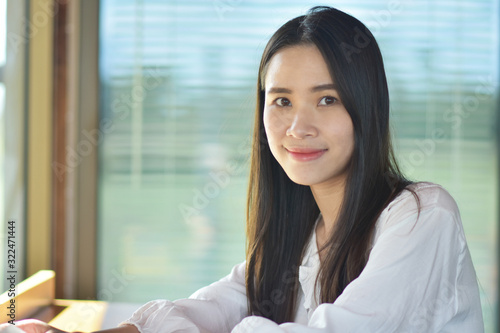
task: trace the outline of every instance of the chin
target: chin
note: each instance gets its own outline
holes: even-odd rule
[[[308,177],[303,177],[295,175],[291,175],[287,174],[291,181],[297,184],[306,186],[310,186],[315,184],[318,182]]]

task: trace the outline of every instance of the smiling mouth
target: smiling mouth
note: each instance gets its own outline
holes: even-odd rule
[[[298,161],[310,161],[315,160],[321,157],[327,150],[327,149],[302,148],[301,148],[285,148],[285,149],[290,156],[294,159]]]

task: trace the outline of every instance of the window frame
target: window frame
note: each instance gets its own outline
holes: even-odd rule
[[[98,129],[99,104],[98,79],[98,28],[99,0],[74,1],[62,3],[56,0],[25,0],[21,1],[7,1],[8,32],[18,41],[17,47],[11,47],[7,51],[7,64],[4,73],[9,82],[9,93],[6,97],[6,136],[10,139],[5,151],[12,161],[7,163],[5,177],[10,181],[6,188],[6,196],[4,221],[15,219],[19,226],[17,245],[18,270],[17,280],[20,281],[42,269],[55,269],[57,278],[57,298],[95,299],[97,275],[96,267],[97,179],[97,155],[98,145],[94,146],[89,154],[80,153],[76,164],[71,164],[71,153],[76,151],[88,141],[84,134]],[[56,126],[65,126],[64,130],[56,130]],[[59,44],[61,35],[66,43]]]
[[[26,179],[27,175],[26,160],[26,136],[25,136],[28,107],[26,100],[27,91],[28,43],[12,44],[16,41],[26,40],[23,20],[16,19],[22,17],[28,17],[29,12],[28,1],[6,1],[6,30],[7,36],[6,45],[6,63],[10,65],[3,67],[1,80],[6,84],[6,93],[5,97],[4,132],[5,138],[9,138],[8,144],[5,144],[5,167],[3,176],[5,180],[4,208],[2,225],[6,227],[9,220],[16,220],[16,245],[17,277],[19,281],[26,277],[26,195]],[[4,290],[8,289],[8,281],[3,279]],[[4,254],[2,267],[6,267],[6,258]],[[16,47],[8,47],[15,45]]]
[[[52,206],[53,210],[52,233],[54,239],[51,256],[57,278],[56,297],[70,299],[97,299],[97,180],[98,168],[97,153],[99,146],[83,134],[94,133],[99,126],[98,56],[99,8],[99,0],[87,0],[61,3],[55,2],[54,18],[55,24],[54,60],[55,64],[54,75],[57,79],[54,83],[54,123],[65,126],[64,130],[60,129],[54,132],[53,148],[53,179]],[[68,31],[68,25],[75,28]]]

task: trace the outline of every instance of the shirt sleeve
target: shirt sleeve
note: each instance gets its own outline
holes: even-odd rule
[[[214,283],[197,291],[187,299],[182,299],[174,301],[162,300],[151,301],[140,308],[127,320],[119,325],[135,325],[141,333],[157,333],[178,332],[193,333],[216,332],[228,332],[247,315],[247,301],[245,283],[245,261],[233,268],[229,275]]]
[[[469,253],[456,204],[446,191],[441,188],[418,192],[421,203],[421,209],[419,214],[414,197],[410,194],[385,211],[380,231],[377,235],[366,266],[358,278],[352,281],[334,303],[323,303],[315,309],[306,326],[289,322],[279,325],[265,318],[253,316],[245,318],[233,331],[234,333],[249,332],[300,332],[304,333],[335,332],[341,333],[354,332],[366,333],[379,332],[462,332],[479,333],[484,331],[476,276]]]

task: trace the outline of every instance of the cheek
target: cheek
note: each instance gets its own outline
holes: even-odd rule
[[[275,136],[282,135],[286,132],[287,124],[286,120],[281,113],[277,112],[272,109],[264,108],[264,112],[263,116],[264,126],[268,137],[272,135]]]
[[[267,141],[271,149],[272,149],[273,146],[275,141],[276,141],[277,133],[276,129],[273,125],[272,120],[269,116],[270,116],[268,112],[264,111],[264,117],[263,119],[265,132],[267,139]]]
[[[328,131],[331,133],[335,133],[333,140],[334,142],[338,142],[342,151],[344,151],[350,157],[354,149],[354,130],[352,122],[349,116],[343,117],[339,119],[338,118],[334,121],[329,123],[334,125],[329,127]]]
[[[354,135],[354,131],[351,123],[348,124],[351,126],[347,126],[345,129],[344,136],[344,143],[346,150],[347,155],[348,153],[348,159],[350,160],[352,156],[354,150],[355,142]]]
[[[286,131],[286,129],[279,120],[279,117],[276,116],[276,113],[269,110],[265,108],[264,110],[263,119],[264,127],[268,146],[272,153],[275,158],[278,158],[279,150],[281,139]]]

